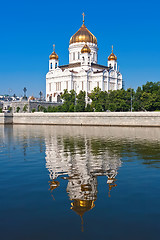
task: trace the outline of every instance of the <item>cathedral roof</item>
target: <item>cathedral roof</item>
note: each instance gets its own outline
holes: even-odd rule
[[[82,63],[79,62],[75,63],[64,65],[59,66],[59,68],[61,68],[63,70],[70,68],[80,67],[82,65],[80,64]]]
[[[82,65],[80,64],[82,63],[78,62],[76,63],[75,63],[64,65],[59,66],[59,68],[61,68],[63,70],[67,69],[72,68],[80,67]],[[101,70],[106,70],[104,69],[109,70],[110,70],[110,67],[105,66],[98,64],[91,63],[91,67],[94,68],[96,68],[97,70],[97,68]]]
[[[98,64],[92,63],[91,64],[92,69],[93,68],[97,68],[103,70],[110,70],[110,67]]]
[[[79,30],[70,38],[70,44],[74,43],[83,42],[88,42],[97,44],[97,40],[95,36],[90,32],[84,24],[84,20],[83,23]]]
[[[113,61],[111,60],[117,61],[117,57],[116,56],[113,52],[113,45],[112,47],[112,53],[109,55],[108,60],[109,61]]]

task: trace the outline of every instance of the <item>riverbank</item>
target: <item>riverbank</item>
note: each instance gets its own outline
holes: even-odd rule
[[[0,113],[0,124],[12,124],[35,125],[57,125],[90,126],[120,126],[149,127],[160,127],[160,112],[87,112],[65,113],[47,113],[40,112],[36,113]]]

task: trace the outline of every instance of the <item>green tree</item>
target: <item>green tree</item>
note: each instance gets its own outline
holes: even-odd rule
[[[16,109],[17,114],[20,110],[20,107],[18,106]]]
[[[63,100],[64,101],[62,107],[63,112],[74,112],[75,100],[75,98],[76,94],[74,90],[71,90],[69,93],[65,88],[64,92],[61,97]]]
[[[146,84],[142,86],[143,91],[148,93],[152,93],[157,92],[160,88],[160,82],[147,82]]]
[[[160,110],[160,82],[147,82],[146,84],[142,86],[142,90],[139,86],[137,89],[135,95],[133,106],[135,111],[153,111]]]
[[[12,111],[12,107],[10,107],[7,109],[11,112]]]
[[[99,112],[106,111],[108,106],[108,93],[103,91],[101,91],[101,90],[98,86],[97,88],[93,88],[95,89],[89,94],[89,98],[92,100],[91,107],[95,110],[93,111]]]
[[[76,97],[77,101],[76,99],[75,111],[78,112],[84,112],[85,110],[85,100],[86,92],[84,91],[80,91],[80,92]]]
[[[134,97],[134,90],[130,88],[126,90],[123,89],[110,91],[109,94],[109,102],[108,100],[109,104],[108,109],[111,111],[131,111],[131,99],[135,98]]]
[[[26,103],[23,108],[23,112],[27,112],[28,108],[28,105]]]
[[[92,106],[90,106],[92,105],[88,103],[85,109],[85,112],[94,112],[94,110]]]
[[[40,105],[38,107],[38,112],[47,112],[47,110],[44,106]]]

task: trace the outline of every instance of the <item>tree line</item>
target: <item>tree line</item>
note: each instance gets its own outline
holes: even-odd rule
[[[136,91],[131,88],[118,90],[108,91],[110,92],[103,91],[98,87],[94,89],[91,93],[87,95],[88,103],[86,106],[86,92],[82,91],[78,94],[73,90],[70,91],[64,90],[64,92],[61,96],[63,103],[57,106],[50,106],[46,108],[42,106],[39,106],[38,111],[49,112],[94,112],[92,111],[99,112],[104,112],[108,111],[115,112],[138,111],[160,111],[160,82],[148,82],[140,87],[138,87]],[[27,111],[27,106],[24,107],[23,111]],[[32,109],[32,113],[36,111],[36,109]],[[16,111],[19,112],[20,108]],[[0,109],[0,112],[2,112],[2,109]]]
[[[62,101],[63,99],[63,104],[58,106],[49,106],[47,109],[41,106],[39,111],[50,112],[94,112],[92,111],[99,112],[103,112],[107,111],[116,112],[123,111],[121,112],[132,111],[160,111],[160,82],[148,82],[140,88],[139,86],[135,92],[132,88],[118,90],[108,91],[110,92],[103,91],[98,87],[93,90],[88,96],[89,103],[86,105],[85,101],[86,95],[85,91],[81,91],[77,96],[75,91],[73,90],[70,91],[64,90],[64,92],[61,96]]]

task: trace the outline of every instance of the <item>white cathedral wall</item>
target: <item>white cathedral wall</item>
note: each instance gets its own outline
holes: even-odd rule
[[[81,52],[81,50],[85,44],[87,44],[91,50],[91,55],[92,59],[91,57],[92,60],[90,60],[94,63],[97,63],[97,53],[98,49],[96,44],[92,43],[88,43],[82,42],[84,43],[76,43],[70,44],[69,49],[69,63],[74,63],[81,62],[80,58]],[[78,55],[79,53],[79,57],[78,59]],[[75,54],[75,58],[74,56]]]
[[[46,91],[47,101],[49,101],[49,96],[52,96],[52,101],[57,101],[57,96],[64,92],[64,89],[67,89],[69,92],[72,88],[73,89],[75,90],[77,94],[82,90],[90,93],[95,87],[99,87],[102,91],[114,90],[121,89],[122,87],[122,79],[117,80],[117,76],[115,72],[112,71],[112,78],[109,74],[108,76],[108,71],[104,76],[103,73],[98,73],[96,74],[92,72],[87,76],[87,73],[83,71],[77,75],[78,74],[72,74],[68,71],[65,72],[55,73],[50,73],[49,76],[46,81]]]
[[[66,88],[69,92],[72,88],[73,89],[75,90],[77,94],[82,90],[90,93],[95,87],[99,87],[102,91],[116,90],[122,88],[122,75],[118,72],[112,69],[111,71],[105,71],[100,73],[93,73],[95,72],[100,69],[98,69],[94,68],[94,72],[93,71],[89,66],[83,66],[79,67],[67,69],[63,70],[59,68],[51,70],[47,73],[46,78],[46,99],[47,101],[52,100],[53,102],[57,102],[57,96],[62,94]],[[72,69],[75,72],[71,72]],[[50,100],[49,97],[53,97]],[[88,70],[88,72],[85,71]],[[73,73],[76,72],[78,73]]]

